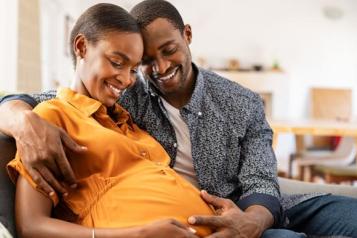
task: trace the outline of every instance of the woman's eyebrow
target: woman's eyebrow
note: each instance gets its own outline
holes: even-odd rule
[[[112,51],[112,54],[117,55],[124,59],[126,61],[130,61],[130,59],[127,55],[123,53],[118,51],[114,51],[113,53]]]

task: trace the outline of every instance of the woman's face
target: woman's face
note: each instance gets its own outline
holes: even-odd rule
[[[75,45],[77,55],[76,80],[80,82],[75,88],[81,93],[91,97],[101,102],[108,107],[112,106],[118,99],[124,90],[134,84],[136,79],[136,75],[143,53],[143,42],[140,33],[131,33],[125,32],[113,31],[104,34],[98,42],[94,43],[90,43],[82,36],[82,43],[80,37],[77,37]]]

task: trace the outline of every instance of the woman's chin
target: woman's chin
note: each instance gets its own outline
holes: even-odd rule
[[[117,101],[117,100],[111,98],[109,99],[103,100],[101,103],[105,106],[109,108],[110,107],[114,106]]]

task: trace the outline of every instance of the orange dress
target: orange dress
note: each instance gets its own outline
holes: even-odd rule
[[[54,211],[61,219],[68,220],[66,216],[68,209],[76,216],[70,221],[90,227],[107,228],[140,226],[160,219],[173,218],[187,225],[187,218],[192,215],[211,215],[215,213],[201,198],[197,189],[168,166],[170,158],[161,145],[152,137],[132,122],[129,113],[116,104],[111,117],[107,115],[107,108],[98,101],[65,88],[58,90],[57,98],[39,104],[34,110],[40,116],[50,122],[62,128],[79,144],[87,147],[89,151],[79,154],[71,153],[67,155],[78,181],[78,188],[70,191],[68,197],[60,197],[56,194],[51,198],[54,204]],[[33,187],[39,190],[38,186],[31,178],[25,169],[18,154],[8,165],[8,170],[11,178],[14,182],[19,174],[26,178]],[[206,227],[194,227],[201,236],[209,234],[211,230]]]

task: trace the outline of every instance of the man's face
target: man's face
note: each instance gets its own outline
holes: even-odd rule
[[[191,87],[193,78],[192,72],[191,57],[189,46],[191,39],[191,30],[189,25],[186,25],[183,34],[169,21],[163,18],[158,18],[148,25],[143,31],[144,45],[143,72],[148,75],[151,81],[163,96],[168,95],[173,95],[183,93],[188,90],[191,91],[189,87]]]

